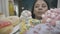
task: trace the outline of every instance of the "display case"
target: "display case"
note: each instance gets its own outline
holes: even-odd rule
[[[6,17],[10,16],[9,11],[9,0],[0,0],[0,13],[1,13]],[[14,26],[12,31],[11,34],[16,34],[20,32],[19,28],[20,30],[19,24],[15,26],[15,28]],[[14,1],[15,0],[13,0],[13,1]],[[13,11],[13,13],[14,13],[14,12]],[[14,15],[13,14],[13,16],[14,16]],[[1,16],[0,15],[0,17],[1,17]]]

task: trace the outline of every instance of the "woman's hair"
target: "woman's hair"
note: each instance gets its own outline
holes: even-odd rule
[[[34,12],[33,14],[35,3],[38,1],[36,0],[35,1],[33,4],[31,14],[32,12],[32,18],[35,18]],[[50,9],[49,6],[48,2],[45,0],[44,0],[46,3],[48,7],[48,11]]]

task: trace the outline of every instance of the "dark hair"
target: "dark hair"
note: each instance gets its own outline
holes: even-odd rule
[[[36,0],[35,1],[33,4],[31,14],[32,12],[32,18],[35,18],[34,12],[33,14],[35,3],[38,1]],[[49,6],[48,2],[45,0],[44,0],[46,3],[48,7],[48,11],[50,9]],[[41,19],[42,19],[42,18],[41,17]]]

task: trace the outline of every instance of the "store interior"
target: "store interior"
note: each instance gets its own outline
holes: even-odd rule
[[[48,4],[48,11],[46,7],[46,10],[45,10],[45,8],[47,5],[45,6],[43,5],[43,7],[40,7],[40,5],[39,5],[39,7],[37,6],[36,8],[34,5],[36,5],[38,2],[42,2],[38,4],[41,4],[41,6],[42,6],[42,4],[41,3],[43,2],[44,3],[45,3],[44,0],[0,0],[0,34],[60,34],[60,27],[59,26],[60,26],[60,0],[45,0],[47,3]],[[43,11],[41,13],[40,12],[35,12],[35,11],[38,11],[38,8],[42,8],[42,9],[39,9],[39,11]],[[44,13],[44,10],[47,11]],[[35,2],[37,3],[35,4]],[[34,12],[31,12],[34,11]],[[37,1],[37,2],[36,1]],[[37,8],[38,7],[38,8]],[[43,8],[44,7],[44,8]]]

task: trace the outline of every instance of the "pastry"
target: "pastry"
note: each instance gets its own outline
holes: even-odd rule
[[[10,34],[12,31],[13,27],[11,22],[7,20],[0,20],[0,34]]]
[[[15,26],[20,23],[19,18],[18,16],[10,16],[6,18],[12,22],[13,26]]]

